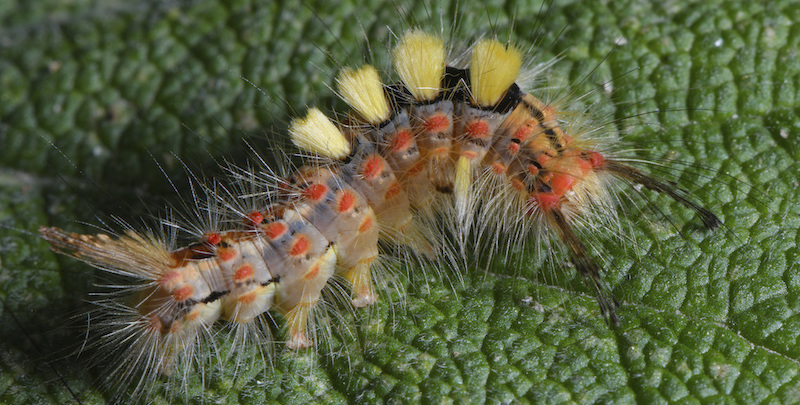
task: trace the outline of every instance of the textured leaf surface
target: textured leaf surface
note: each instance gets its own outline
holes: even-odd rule
[[[595,253],[603,258],[609,284],[623,302],[619,329],[605,326],[593,297],[560,261],[542,265],[528,251],[518,260],[493,263],[488,270],[466,269],[463,284],[452,288],[437,278],[414,277],[406,286],[403,304],[387,296],[372,311],[346,315],[352,333],[313,354],[281,353],[273,371],[260,367],[210,376],[205,388],[193,381],[188,400],[225,403],[393,402],[668,403],[712,402],[787,403],[800,400],[800,189],[798,185],[800,146],[800,8],[795,1],[778,1],[768,7],[736,1],[653,2],[632,0],[559,2],[550,8],[494,1],[478,6],[453,3],[437,8],[422,1],[407,5],[381,0],[366,4],[310,2],[305,6],[259,1],[142,2],[74,1],[8,2],[0,7],[0,232],[0,297],[3,301],[0,337],[0,403],[66,403],[72,399],[66,384],[86,403],[104,403],[98,371],[68,353],[81,347],[84,303],[93,280],[91,268],[54,254],[34,234],[43,223],[86,232],[112,214],[131,222],[180,200],[167,178],[183,193],[189,193],[182,161],[201,177],[220,175],[218,160],[245,163],[248,142],[262,152],[284,133],[286,120],[306,105],[335,106],[329,86],[339,65],[357,65],[370,56],[385,66],[386,45],[393,33],[413,23],[450,33],[457,9],[459,24],[453,37],[465,40],[497,31],[501,38],[511,37],[525,49],[534,44],[539,60],[560,56],[552,75],[576,86],[576,95],[595,90],[584,102],[612,121],[644,158],[667,162],[678,182],[723,219],[725,227],[714,234],[702,231],[690,212],[664,198],[648,195],[653,205],[625,203],[624,236],[609,232],[591,238]]]

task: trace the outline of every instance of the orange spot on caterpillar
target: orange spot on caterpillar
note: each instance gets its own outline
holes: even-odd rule
[[[410,131],[406,130],[401,130],[395,135],[390,144],[390,150],[393,152],[400,152],[404,151],[410,147],[413,141],[414,137]]]
[[[274,240],[278,238],[284,234],[287,230],[286,225],[280,222],[274,222],[264,227],[265,234],[271,239]]]
[[[193,295],[194,289],[191,285],[186,285],[173,291],[172,295],[175,300],[181,302],[187,299]]]
[[[497,162],[496,162],[492,164],[492,169],[495,174],[500,175],[506,173],[507,169],[505,165],[501,163]]]
[[[465,131],[468,136],[472,138],[486,138],[489,134],[489,127],[487,122],[483,120],[477,120],[472,122],[466,126]]]
[[[223,261],[229,261],[233,259],[237,256],[237,253],[235,249],[227,248],[219,248],[216,253],[218,258]]]
[[[553,191],[557,195],[562,195],[571,189],[574,185],[576,181],[575,177],[571,175],[562,173],[555,173],[552,177],[550,184]]]
[[[320,184],[312,184],[304,189],[302,193],[304,197],[310,200],[315,202],[320,200],[327,194],[328,190],[327,186]]]
[[[310,242],[305,235],[300,235],[296,237],[296,238],[290,249],[289,254],[292,256],[300,256],[304,254],[309,250],[310,246]]]
[[[263,215],[259,212],[258,211],[254,211],[250,213],[249,213],[247,218],[248,224],[249,225],[253,226],[258,225],[262,223],[264,219]]]
[[[511,142],[508,146],[508,150],[514,155],[517,154],[520,148],[520,144],[515,142]]]
[[[521,141],[525,141],[529,137],[532,132],[534,127],[539,123],[534,120],[529,120],[526,124],[519,127],[515,133],[513,137]],[[536,124],[532,126],[530,124]]]
[[[356,197],[349,191],[342,191],[338,201],[337,210],[340,213],[344,213],[350,211],[355,205],[356,201]]]
[[[432,116],[425,121],[423,125],[426,132],[432,133],[436,133],[444,131],[448,128],[450,122],[447,116],[442,114],[438,114]]]
[[[373,225],[373,220],[371,216],[366,216],[360,225],[358,229],[360,233],[364,233],[371,229]]]
[[[154,314],[147,315],[147,324],[149,329],[156,332],[163,333],[165,326],[164,324],[158,316]]]
[[[163,285],[171,283],[178,280],[181,276],[181,275],[179,271],[170,271],[162,276],[159,282]]]
[[[388,189],[385,194],[384,199],[389,200],[399,195],[402,190],[401,186],[398,182],[394,182]]]
[[[579,159],[575,162],[580,169],[582,175],[585,175],[593,169],[592,165],[589,161],[585,160],[582,158],[583,159]]]
[[[209,244],[214,245],[218,245],[221,241],[221,236],[217,233],[212,233],[206,236],[206,238]]]
[[[256,299],[257,294],[256,291],[250,291],[244,294],[243,294],[237,298],[237,302],[244,304],[249,304],[253,303]]]
[[[234,272],[233,279],[236,282],[241,282],[251,278],[254,274],[254,270],[250,264],[243,264]]]
[[[527,167],[528,172],[532,175],[536,176],[539,172],[539,168],[535,165],[533,164],[529,164]]]
[[[553,158],[550,156],[545,152],[540,154],[536,157],[536,161],[542,166],[544,166]]]
[[[362,166],[362,176],[367,180],[371,180],[379,176],[382,171],[383,171],[384,167],[383,159],[380,156],[374,155],[367,158]]]
[[[537,202],[538,207],[542,210],[545,211],[552,209],[552,208],[560,206],[561,200],[561,196],[554,193],[531,193],[531,199]]]
[[[319,266],[318,264],[314,264],[305,275],[304,278],[307,280],[311,280],[317,277],[319,273]]]
[[[449,148],[447,147],[442,147],[434,149],[431,153],[435,156],[440,157],[442,157],[441,156],[449,154]]]
[[[590,151],[589,153],[588,151],[588,158],[587,160],[589,161],[593,168],[598,168],[604,165],[605,161],[604,157],[603,155],[599,153],[594,151]]]
[[[460,153],[462,154],[460,155],[470,160],[474,160],[476,157],[477,159],[477,153],[472,151],[464,151]]]

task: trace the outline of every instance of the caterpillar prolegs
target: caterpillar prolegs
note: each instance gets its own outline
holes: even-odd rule
[[[177,362],[186,361],[219,320],[246,326],[275,312],[285,317],[288,328],[287,347],[302,348],[313,345],[308,322],[332,276],[338,275],[349,283],[352,307],[367,307],[380,298],[373,281],[372,267],[381,253],[380,244],[389,242],[431,258],[468,251],[468,243],[495,243],[499,235],[512,233],[518,239],[551,238],[564,246],[570,261],[598,299],[599,311],[612,326],[618,324],[617,301],[603,281],[601,267],[584,246],[579,229],[604,229],[615,217],[614,183],[627,183],[667,195],[697,213],[707,229],[721,225],[715,214],[696,203],[683,191],[632,166],[615,154],[613,143],[592,133],[578,118],[525,92],[517,83],[522,62],[519,51],[490,38],[473,44],[467,66],[448,65],[445,43],[438,37],[413,28],[405,33],[391,54],[400,83],[385,86],[374,67],[344,68],[336,81],[338,93],[354,110],[344,122],[335,123],[314,107],[289,127],[292,141],[313,158],[288,178],[271,178],[261,191],[260,206],[245,212],[234,202],[220,204],[228,209],[225,228],[208,230],[200,241],[174,250],[153,235],[128,231],[118,237],[81,235],[43,226],[39,232],[56,249],[132,282],[122,287],[114,309],[130,318],[103,336],[106,345],[125,352],[110,374],[126,384],[146,385],[156,373],[169,372]]]

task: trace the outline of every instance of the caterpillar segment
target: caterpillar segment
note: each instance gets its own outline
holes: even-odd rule
[[[353,292],[352,306],[363,307],[374,303],[378,299],[371,281],[370,265],[378,258],[378,246],[379,232],[378,219],[371,207],[362,195],[347,184],[335,168],[327,168],[307,166],[300,169],[292,181],[302,184],[302,199],[304,204],[298,206],[297,210],[305,219],[314,224],[327,239],[334,243],[339,271],[352,286]]]
[[[338,90],[343,99],[353,108],[362,122],[356,121],[352,127],[348,129],[350,137],[370,145],[365,149],[375,149],[386,162],[397,183],[390,185],[398,190],[389,190],[394,196],[401,188],[403,193],[407,194],[409,198],[397,198],[397,202],[409,200],[423,206],[430,195],[430,182],[421,170],[426,166],[420,152],[407,110],[392,105],[375,68],[367,65],[356,70],[350,69],[343,70],[337,79]],[[378,167],[378,162],[374,160],[370,162],[371,167],[362,167],[362,174],[366,180]],[[390,228],[400,229],[390,222]],[[377,101],[370,104],[364,100]]]
[[[243,325],[271,310],[287,318],[289,348],[304,348],[314,343],[310,335],[313,313],[332,274],[339,274],[352,285],[352,306],[368,306],[378,299],[371,272],[379,255],[379,240],[403,246],[425,256],[461,257],[448,250],[453,231],[463,253],[470,235],[497,248],[499,235],[511,231],[518,237],[560,241],[588,288],[595,293],[603,317],[617,325],[616,308],[620,305],[602,279],[602,269],[591,257],[580,237],[580,229],[592,229],[594,218],[614,216],[614,200],[609,193],[608,183],[617,179],[668,195],[699,214],[708,229],[720,225],[716,216],[687,198],[686,193],[597,151],[597,144],[581,138],[581,127],[562,128],[558,109],[521,90],[516,83],[522,61],[518,51],[495,40],[481,40],[474,46],[470,66],[463,69],[445,65],[445,46],[440,38],[412,29],[401,38],[393,53],[393,62],[402,83],[385,87],[373,66],[343,70],[337,79],[338,93],[354,110],[353,118],[345,124],[333,123],[316,108],[292,122],[288,132],[296,146],[319,157],[315,164],[302,167],[266,198],[263,209],[245,216],[239,228],[212,232],[193,245],[170,251],[155,237],[128,232],[118,237],[69,234],[57,228],[40,228],[41,234],[56,249],[114,274],[133,279],[135,293],[121,298],[137,319],[129,328],[106,334],[106,340],[120,344],[130,340],[149,342],[149,350],[170,357],[193,349],[173,337],[205,334],[219,318]],[[128,356],[128,369],[147,369],[136,356]],[[456,227],[439,226],[440,222],[456,220]]]

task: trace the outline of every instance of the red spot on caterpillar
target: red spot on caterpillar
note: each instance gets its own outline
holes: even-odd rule
[[[165,325],[158,316],[154,314],[147,315],[147,324],[149,329],[160,333],[164,332]]]
[[[591,162],[584,160],[588,157],[582,156],[582,158],[576,160],[575,164],[580,168],[582,175],[586,175],[587,173],[593,169]]]
[[[206,237],[209,244],[214,245],[218,245],[221,241],[221,236],[217,233],[211,233]]]
[[[599,153],[594,151],[590,151],[589,153],[588,151],[588,158],[587,160],[589,161],[593,168],[598,168],[604,165],[604,156]]]
[[[410,131],[406,130],[401,130],[395,135],[390,144],[390,150],[393,152],[400,152],[404,151],[410,147],[413,141],[414,137]]]
[[[438,114],[432,116],[426,120],[423,124],[426,132],[432,133],[436,133],[445,131],[448,127],[450,122],[447,116],[442,114]]]
[[[251,278],[254,274],[254,270],[250,264],[243,264],[234,272],[233,279],[236,282],[241,282]]]
[[[233,259],[237,256],[237,253],[235,249],[227,248],[219,248],[216,253],[218,258],[223,261],[229,261]]]
[[[247,220],[249,221],[248,225],[252,225],[253,226],[258,225],[262,223],[264,219],[263,215],[259,212],[258,211],[254,211],[250,213],[249,212]]]
[[[194,291],[193,287],[190,285],[186,285],[173,291],[172,295],[175,300],[181,302],[191,297]]]
[[[568,174],[560,173],[554,173],[550,182],[550,186],[556,195],[562,195],[571,189],[574,185],[576,181],[575,177]]]
[[[483,120],[477,120],[470,123],[466,126],[465,131],[468,136],[472,138],[486,138],[489,134],[489,127],[487,122]]]
[[[512,155],[515,154],[517,154],[520,148],[520,144],[515,142],[510,142],[508,146],[508,150],[510,151]]]
[[[302,235],[296,236],[296,238],[290,249],[289,254],[292,256],[300,256],[305,254],[309,249],[310,243],[306,236]]]
[[[540,154],[536,157],[536,161],[542,166],[544,166],[553,158],[550,156],[545,152]]]
[[[532,200],[536,201],[538,206],[541,210],[546,211],[555,207],[559,206],[561,202],[561,196],[554,193],[532,193],[531,196]]]
[[[442,147],[434,149],[431,153],[432,153],[432,155],[439,157],[449,154],[449,148],[447,147]]]
[[[513,138],[515,138],[523,142],[528,138],[536,125],[538,125],[538,122],[534,120],[530,120],[524,125],[520,126],[514,134]],[[529,124],[535,124],[532,126]]]
[[[477,153],[472,151],[465,151],[461,152],[461,155],[469,160],[473,160],[477,158]]]
[[[356,201],[356,197],[349,191],[342,191],[338,202],[337,209],[339,213],[344,213],[350,211],[355,205]]]
[[[243,304],[249,304],[253,303],[256,299],[257,294],[256,291],[249,291],[249,292],[242,295],[237,298],[237,301]]]
[[[539,172],[539,168],[535,165],[533,164],[529,164],[527,167],[528,172],[532,175],[536,176]]]
[[[389,200],[399,195],[402,190],[401,186],[398,182],[394,182],[388,189],[385,194],[384,199]]]
[[[319,273],[319,266],[318,264],[314,264],[305,275],[304,278],[307,280],[311,280],[317,277]]]
[[[380,156],[374,155],[367,158],[362,166],[362,176],[367,180],[371,180],[376,178],[380,175],[384,168],[383,160]]]
[[[492,169],[495,174],[500,175],[506,173],[507,169],[505,165],[501,163],[497,162],[496,162],[492,164]]]
[[[360,233],[364,233],[371,229],[373,225],[373,220],[371,216],[366,216],[362,222],[359,227],[359,231]]]
[[[273,222],[263,228],[266,234],[270,239],[274,240],[278,238],[284,234],[287,230],[286,225],[280,222]]]
[[[160,282],[163,285],[170,284],[168,283],[176,282],[180,279],[181,275],[179,271],[170,271],[161,277]]]
[[[304,197],[310,200],[315,202],[320,200],[327,194],[328,190],[327,186],[320,184],[312,184],[304,189],[302,193]]]

